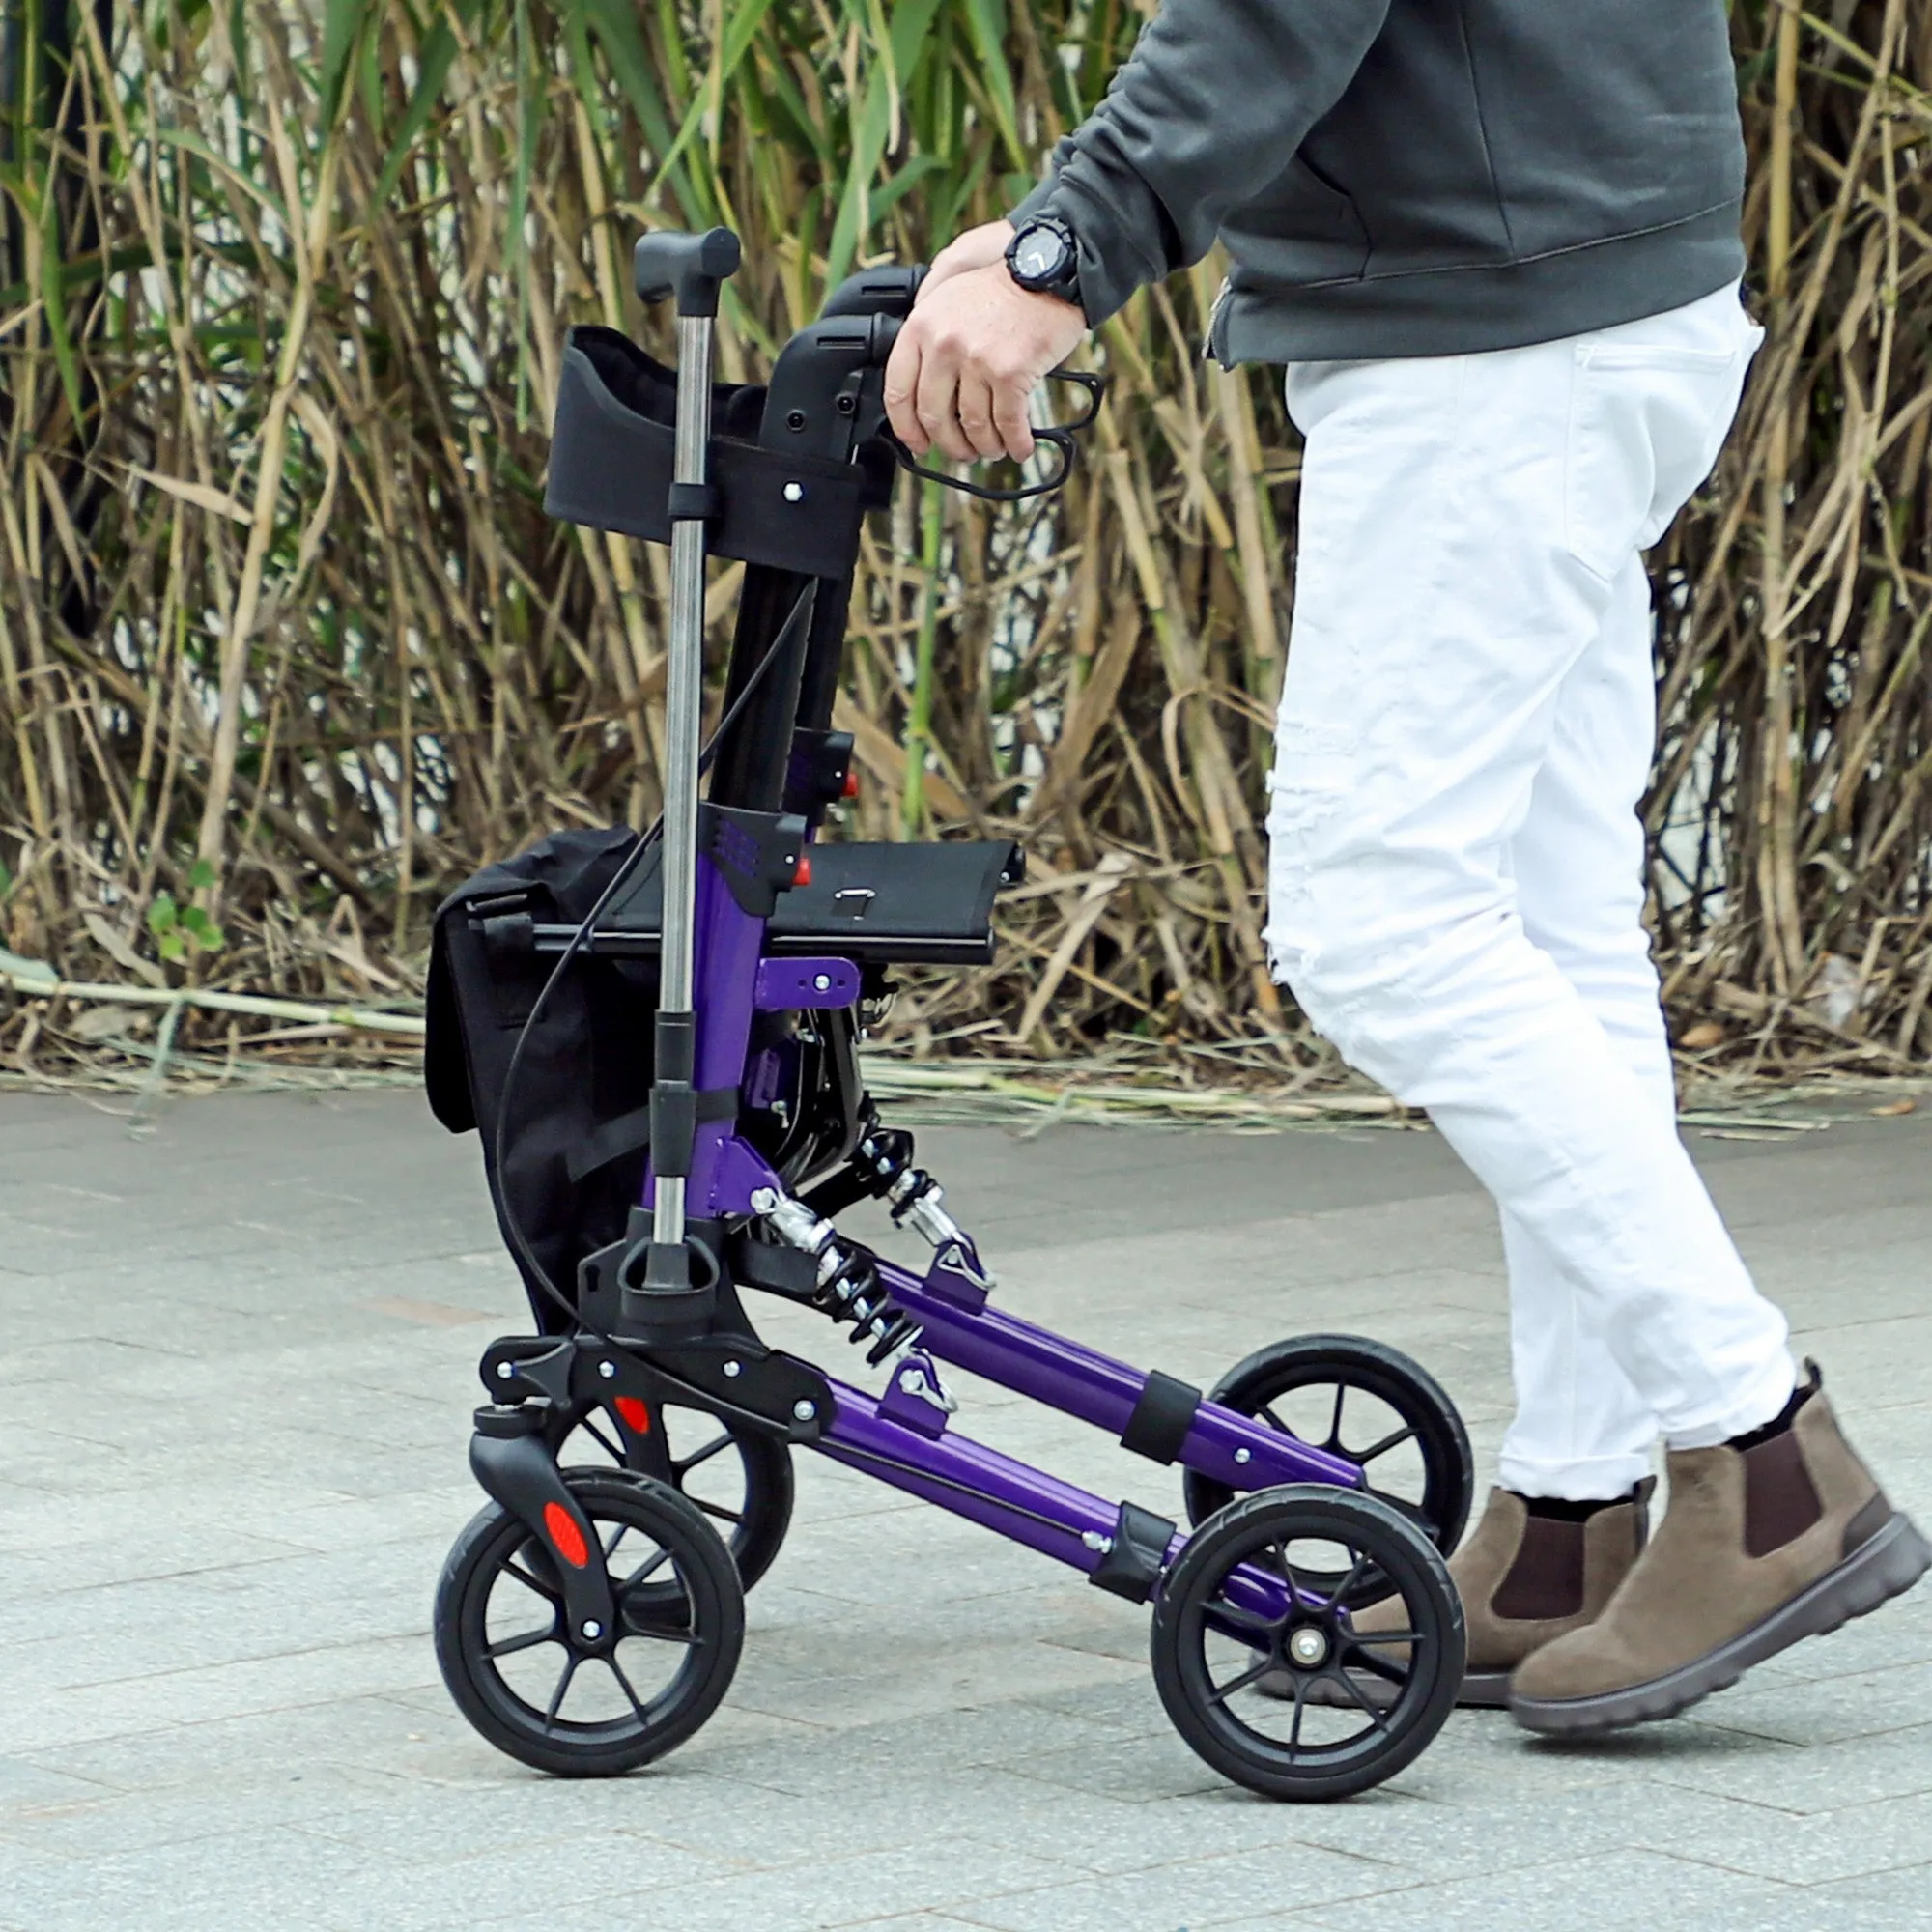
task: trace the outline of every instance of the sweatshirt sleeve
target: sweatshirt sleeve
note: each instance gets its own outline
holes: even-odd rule
[[[1340,98],[1380,31],[1392,0],[1165,0],[1089,121],[1055,145],[1050,174],[1010,214],[1016,225],[1040,213],[1065,220],[1077,238],[1081,298],[1090,326],[1097,327],[1143,285],[1192,265],[1210,248],[1226,215],[1259,193],[1289,164],[1307,133]]]

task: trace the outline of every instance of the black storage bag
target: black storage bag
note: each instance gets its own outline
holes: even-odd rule
[[[535,924],[578,924],[588,913],[639,838],[631,828],[567,830],[474,875],[445,900],[436,915],[428,985],[425,1080],[432,1112],[452,1133],[479,1129],[493,1203],[542,1333],[567,1328],[565,1314],[544,1293],[511,1233],[511,1210],[526,1244],[560,1293],[575,1299],[578,1262],[623,1236],[629,1209],[640,1200],[647,1152],[657,963],[582,954],[574,958],[547,1001],[519,1061],[499,1172],[497,1135],[512,1055],[558,955],[534,951]]]

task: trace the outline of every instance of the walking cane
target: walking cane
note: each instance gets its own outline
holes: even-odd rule
[[[623,1292],[623,1328],[632,1333],[663,1332],[708,1317],[714,1282],[694,1282],[686,1237],[686,1192],[696,1132],[694,980],[698,768],[700,755],[705,523],[713,508],[708,473],[714,326],[722,285],[740,266],[740,240],[720,226],[700,235],[652,234],[639,242],[633,258],[637,292],[645,300],[676,296],[677,379],[673,470],[670,489],[671,585],[667,674],[660,974],[651,1109],[651,1150],[655,1189],[652,1236],[641,1284],[627,1279]]]

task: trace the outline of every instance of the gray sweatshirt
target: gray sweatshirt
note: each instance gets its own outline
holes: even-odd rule
[[[1083,306],[1096,327],[1141,286],[1198,261],[1220,236],[1234,264],[1210,327],[1210,352],[1225,363],[1430,355],[1523,345],[1661,313],[1740,278],[1744,154],[1723,0],[1165,0],[1092,118],[1054,148],[1051,174],[1012,216],[1043,212],[1063,218],[1077,236]]]

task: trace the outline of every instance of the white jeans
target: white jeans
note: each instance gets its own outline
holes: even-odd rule
[[[1641,910],[1643,839],[1636,813],[1656,737],[1649,592],[1639,552],[1657,541],[1716,461],[1760,335],[1728,289],[1666,315],[1526,349],[1436,358],[1297,365],[1288,372],[1289,411],[1306,438],[1293,634],[1271,781],[1269,953],[1312,1022],[1350,1062],[1429,1115],[1500,1205],[1509,1273],[1518,1409],[1500,1459],[1503,1484],[1528,1494],[1593,1499],[1622,1492],[1645,1473],[1659,1429],[1674,1447],[1707,1446],[1771,1419],[1795,1385],[1784,1318],[1757,1293],[1676,1132],[1670,1060]]]

